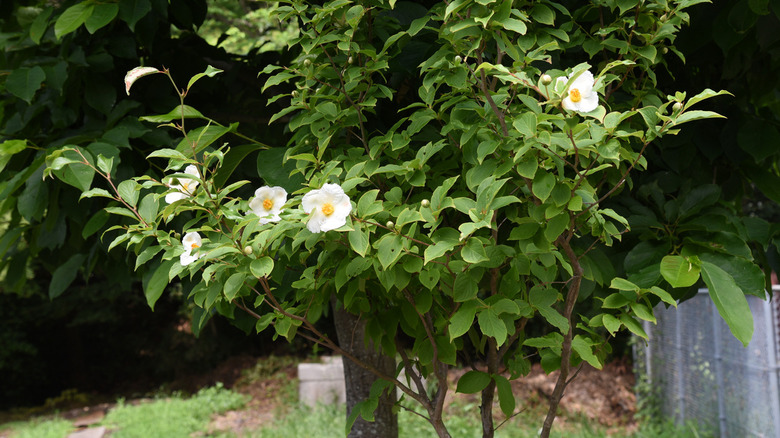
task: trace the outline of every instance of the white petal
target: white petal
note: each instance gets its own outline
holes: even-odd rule
[[[307,224],[307,228],[313,233],[318,233],[322,231],[322,225],[325,221],[328,218],[318,210],[314,210],[311,214],[308,220]]]
[[[166,203],[170,204],[177,201],[187,198],[188,196],[183,193],[179,191],[173,191],[173,192],[166,194],[165,199]]]
[[[202,246],[202,239],[198,232],[190,232],[186,234],[182,240],[182,243],[186,250],[188,251],[192,249],[192,245],[194,244],[198,247]]]
[[[301,206],[305,213],[310,213],[318,207],[325,203],[330,201],[330,196],[329,196],[321,190],[317,189],[309,192],[304,195],[301,202]]]
[[[194,164],[189,164],[185,169],[184,173],[192,175],[199,178],[201,176],[200,175],[197,168]]]
[[[594,79],[593,74],[589,71],[585,71],[577,77],[573,82],[569,89],[578,88],[582,95],[586,95],[591,93],[594,83]]]
[[[572,111],[577,111],[578,109],[575,103],[568,96],[562,99],[562,105],[564,109]]]
[[[200,257],[196,255],[192,255],[190,251],[186,251],[180,255],[180,262],[182,266],[186,266],[197,260]]]
[[[592,92],[587,95],[583,95],[581,100],[577,104],[577,111],[584,113],[590,112],[594,110],[598,107],[599,101],[598,95],[596,92]]]
[[[320,225],[320,230],[324,232],[337,229],[345,225],[347,216],[337,216],[335,213],[326,217],[324,221],[322,221]]]

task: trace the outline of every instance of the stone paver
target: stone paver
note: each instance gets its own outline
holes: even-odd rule
[[[85,429],[69,434],[67,438],[102,438],[106,436],[107,430],[105,426],[90,428]]]

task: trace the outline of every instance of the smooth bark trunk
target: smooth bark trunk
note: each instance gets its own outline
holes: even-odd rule
[[[391,376],[395,374],[395,359],[383,354],[375,349],[371,342],[365,343],[365,323],[356,315],[346,312],[341,305],[333,300],[334,319],[339,343],[342,348],[360,360],[370,364],[385,374]],[[348,436],[350,438],[398,438],[397,416],[392,409],[396,401],[396,393],[393,389],[381,395],[373,422],[369,422],[358,416]],[[368,398],[372,384],[377,380],[377,376],[347,359],[343,359],[346,388],[347,416],[351,413],[356,404]]]

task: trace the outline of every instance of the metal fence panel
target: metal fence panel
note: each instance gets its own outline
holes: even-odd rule
[[[775,303],[748,296],[748,300],[754,319],[754,335],[747,348],[734,338],[709,297],[707,289],[702,289],[697,296],[680,304],[677,309],[660,306],[655,309],[657,324],[644,323],[650,341],[638,340],[635,351],[638,374],[649,381],[663,414],[674,419],[679,423],[694,421],[703,429],[721,437],[741,437],[780,438],[780,388],[778,384],[778,332],[780,328],[779,313]]]

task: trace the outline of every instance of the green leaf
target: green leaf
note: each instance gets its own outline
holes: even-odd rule
[[[621,323],[627,327],[631,332],[640,337],[647,340],[648,338],[647,334],[643,329],[640,323],[635,320],[634,318],[627,314],[621,314],[619,318]]]
[[[209,65],[206,70],[202,73],[197,74],[192,77],[188,83],[187,88],[188,92],[194,84],[200,79],[205,76],[214,77],[215,75],[223,72],[223,70],[218,69],[210,65]]]
[[[36,91],[41,88],[41,85],[46,77],[44,70],[40,66],[35,66],[31,68],[21,68],[13,70],[6,79],[5,85],[8,92],[29,103],[31,103]]]
[[[304,180],[303,176],[299,173],[292,175],[291,174],[296,168],[295,161],[289,160],[283,163],[284,156],[285,152],[285,148],[271,148],[273,149],[259,151],[257,159],[257,171],[259,176],[264,180],[267,185],[283,187],[288,193],[292,193],[300,189]]]
[[[2,171],[10,160],[12,156],[26,149],[27,145],[27,140],[6,140],[0,144],[0,171]]]
[[[223,292],[228,301],[233,301],[233,300],[244,285],[244,281],[246,278],[246,274],[238,272],[231,275],[225,282]]]
[[[360,228],[357,228],[348,232],[348,237],[350,244],[351,248],[358,254],[362,257],[365,257],[369,247],[369,240],[368,233],[364,230]]]
[[[206,119],[206,117],[196,109],[187,105],[179,105],[168,113],[163,115],[147,116],[140,117],[139,120],[160,124],[166,123],[177,120],[193,118]]]
[[[478,318],[479,327],[483,334],[495,338],[498,346],[502,346],[506,340],[507,336],[507,327],[492,308],[488,308],[479,313]]]
[[[635,302],[630,304],[630,306],[634,314],[641,319],[656,324],[657,321],[651,309],[644,305],[640,303]]]
[[[559,351],[562,347],[563,341],[563,337],[560,333],[552,332],[542,337],[530,338],[526,339],[522,344],[527,346],[540,349],[545,348],[550,348]]]
[[[602,305],[602,308],[609,309],[614,309],[623,307],[633,302],[627,298],[619,293],[614,293],[608,296],[607,296]]]
[[[686,110],[690,107],[699,102],[703,100],[722,95],[726,95],[733,96],[733,94],[725,90],[723,90],[716,92],[708,88],[703,91],[695,96],[689,99],[682,110]]]
[[[689,287],[693,285],[698,281],[700,272],[700,267],[697,259],[689,258],[680,256],[668,255],[663,258],[660,265],[660,271],[665,280],[673,287]]]
[[[725,118],[725,117],[715,112],[711,111],[694,110],[685,112],[678,117],[674,119],[672,126],[675,126],[691,121],[707,119],[716,118]]]
[[[115,199],[111,193],[104,189],[100,188],[94,188],[87,191],[81,193],[79,200],[86,198],[99,197],[103,197],[111,199]]]
[[[138,21],[151,11],[151,4],[149,0],[124,0],[120,2],[120,18],[127,23],[132,32],[135,26]]]
[[[537,198],[543,202],[548,198],[555,185],[555,177],[554,172],[544,171],[542,172],[537,172],[534,178],[532,186],[532,192]]]
[[[610,314],[603,314],[602,322],[604,326],[610,334],[610,335],[614,336],[615,334],[620,328],[622,324],[619,319]]]
[[[159,299],[169,282],[169,278],[168,273],[174,263],[179,263],[179,261],[174,259],[162,262],[148,277],[148,281],[145,276],[144,286],[144,293],[149,306],[153,311],[156,301]]]
[[[489,260],[488,256],[482,243],[479,239],[473,237],[468,239],[461,251],[461,255],[466,262],[474,264]]]
[[[118,185],[117,190],[122,199],[130,205],[135,207],[139,197],[138,184],[133,180],[125,180]]]
[[[102,228],[108,220],[109,216],[108,211],[100,210],[92,215],[82,229],[82,238],[86,239],[93,234]]]
[[[478,302],[474,300],[469,300],[471,301],[464,302],[453,315],[450,320],[450,324],[448,330],[451,341],[465,334],[472,326],[476,313]]]
[[[85,26],[90,34],[94,34],[96,31],[110,23],[117,15],[119,10],[119,5],[116,3],[99,3],[94,6],[92,14],[86,19]]]
[[[182,140],[178,145],[176,149],[178,151],[187,154],[198,153],[226,134],[234,130],[237,125],[235,124],[228,127],[224,126],[208,125],[194,129],[188,133],[187,137]]]
[[[465,302],[473,299],[477,296],[478,290],[478,286],[477,281],[474,280],[468,271],[458,273],[453,286],[453,298],[455,302]]]
[[[260,278],[268,276],[272,271],[274,267],[274,260],[267,256],[265,256],[258,259],[253,260],[250,265],[251,272],[255,277]]]
[[[66,9],[55,22],[54,30],[56,39],[59,39],[63,36],[74,31],[84,23],[92,14],[94,6],[88,1],[83,1]]]
[[[87,256],[80,254],[76,254],[61,265],[54,271],[49,287],[49,296],[51,300],[61,295],[72,283],[76,277],[79,269]]]
[[[31,39],[36,45],[39,44],[42,38],[48,27],[49,22],[49,18],[54,10],[52,7],[47,7],[40,13],[36,17],[30,26],[29,30],[29,34]]]
[[[577,352],[582,359],[586,361],[592,366],[597,369],[602,369],[603,365],[599,360],[593,353],[591,344],[584,339],[581,335],[576,335],[572,341],[572,349]]]
[[[377,246],[377,256],[383,268],[387,269],[403,255],[403,238],[396,234],[386,234],[379,242]]]
[[[750,341],[754,330],[752,313],[744,293],[737,285],[732,277],[728,273],[712,263],[701,261],[701,268],[702,277],[709,290],[710,296],[718,311],[729,327],[733,335],[746,347]]]
[[[620,290],[629,291],[633,291],[637,292],[641,289],[638,286],[631,282],[627,280],[620,278],[615,278],[611,281],[610,288]]]
[[[654,286],[649,289],[649,292],[657,296],[664,302],[677,308],[677,301],[673,298],[671,294],[660,288],[656,286]]]
[[[155,195],[150,193],[145,196],[141,201],[139,206],[138,211],[141,216],[145,221],[150,223],[155,221],[157,214],[159,210],[159,202]]]
[[[510,417],[514,412],[516,401],[509,381],[506,377],[499,375],[492,375],[495,382],[498,395],[500,408],[506,417]]]
[[[467,394],[473,394],[481,391],[487,387],[491,380],[490,375],[481,371],[471,370],[462,375],[457,384],[456,392]]]
[[[217,170],[214,176],[214,184],[218,187],[223,187],[237,167],[239,166],[250,153],[260,150],[263,146],[254,143],[231,147],[226,153],[222,165]]]

